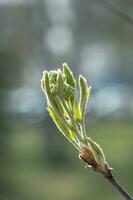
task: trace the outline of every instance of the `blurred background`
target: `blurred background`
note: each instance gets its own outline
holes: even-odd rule
[[[97,141],[103,148],[110,166],[114,168],[114,173],[117,178],[125,187],[129,192],[133,194],[133,158],[132,154],[133,148],[133,1],[129,0],[29,0],[0,0],[0,107],[0,200],[7,200],[89,200],[87,199],[96,200],[121,200],[122,198],[116,190],[104,180],[102,176],[84,168],[84,164],[78,159],[78,153],[70,143],[61,135],[48,115],[46,108],[46,99],[40,88],[40,81],[43,70],[50,70],[60,68],[63,62],[67,62],[77,78],[79,74],[84,75],[92,87],[91,97],[87,107],[86,118],[87,129],[88,135]]]

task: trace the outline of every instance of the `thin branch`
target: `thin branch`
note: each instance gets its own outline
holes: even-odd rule
[[[126,200],[133,200],[133,197],[129,195],[129,193],[117,182],[111,172],[110,170],[110,173],[108,177],[105,178],[120,192],[123,197],[125,197]]]
[[[130,16],[129,16],[127,12],[121,8],[115,5],[115,4],[108,0],[100,0],[99,2],[103,4],[103,6],[104,6],[113,13],[117,16],[121,18],[123,20],[127,22],[132,26],[133,26],[133,18]]]
[[[121,185],[117,182],[112,174],[111,168],[110,170],[109,167],[105,173],[104,171],[100,173],[116,188],[126,200],[133,200],[133,198]],[[94,161],[85,157],[81,154],[80,153],[79,157],[86,165],[84,166],[91,168],[93,170],[98,172],[96,164]]]

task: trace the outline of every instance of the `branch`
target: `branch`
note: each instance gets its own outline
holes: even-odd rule
[[[121,18],[123,20],[130,24],[132,27],[133,25],[133,18],[129,16],[127,12],[124,11],[126,10],[121,9],[123,8],[118,7],[110,1],[108,0],[100,0],[101,3],[109,10],[117,16]]]
[[[117,182],[111,172],[110,170],[110,173],[108,177],[105,177],[116,189],[120,192],[123,197],[125,197],[126,200],[133,200],[133,197],[129,195],[129,193]]]

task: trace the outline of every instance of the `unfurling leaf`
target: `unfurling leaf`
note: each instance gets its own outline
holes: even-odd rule
[[[88,87],[88,85],[86,80],[81,74],[79,77],[79,81],[80,95],[80,100],[79,104],[80,110],[82,114],[82,118],[84,116],[85,110],[87,103],[90,93],[90,91],[91,87]]]
[[[61,120],[60,118],[54,111],[51,107],[48,107],[48,111],[53,120],[61,132],[67,137],[72,140],[74,139],[74,132],[71,130],[69,128],[66,124],[65,121]]]
[[[73,75],[72,71],[71,71],[66,63],[63,63],[63,73],[65,74],[66,78],[66,83],[69,85],[71,85],[71,87],[76,88],[76,82]]]

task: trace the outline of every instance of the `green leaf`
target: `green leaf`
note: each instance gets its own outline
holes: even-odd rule
[[[56,104],[56,106],[58,109],[58,111],[62,117],[63,119],[64,114],[65,110],[64,112],[64,107],[63,106],[60,98],[56,95],[55,97],[54,95],[54,100]]]
[[[41,87],[44,93],[47,95],[46,91],[46,87],[45,82],[46,76],[48,76],[48,72],[46,71],[44,71],[43,74],[43,76],[41,80]]]
[[[58,84],[57,83],[57,75],[58,75],[57,71],[53,70],[52,71],[48,71],[50,72],[48,73],[50,86]]]
[[[57,85],[58,95],[61,99],[64,98],[64,84],[62,74],[60,69],[58,69],[57,81]]]
[[[75,92],[74,88],[67,84],[65,84],[64,87],[64,99],[68,102],[72,96],[73,98],[75,94]]]
[[[74,99],[73,108],[74,118],[76,121],[81,119],[81,114],[77,100],[76,95]]]
[[[49,80],[48,73],[47,71],[44,71],[42,81],[41,79],[41,84],[43,91],[44,91],[47,98],[47,101],[49,101],[49,103],[52,98],[51,92],[49,84]]]
[[[70,139],[73,140],[74,140],[75,133],[74,132],[74,131],[69,130]]]
[[[65,74],[66,78],[66,83],[74,88],[76,88],[76,82],[73,75],[72,71],[71,71],[66,63],[64,63],[63,66],[63,73]]]
[[[60,115],[60,110],[58,104],[57,102],[56,104],[55,97],[55,96],[51,91],[49,83],[49,78],[48,73],[46,70],[43,75],[43,80],[42,78],[41,84],[43,91],[44,91],[47,98],[47,103],[51,105],[50,106],[54,109],[53,110]]]
[[[80,99],[79,103],[80,111],[82,115],[82,119],[84,115],[85,114],[85,110],[87,103],[90,93],[90,91],[91,87],[88,87],[86,79],[81,75],[79,77],[79,81],[80,95]]]
[[[59,117],[54,111],[51,107],[48,107],[48,111],[50,115],[54,121],[59,130],[63,133],[62,134],[69,138],[71,140],[75,139],[74,138],[74,132],[69,129],[66,125],[63,119],[62,121]]]

